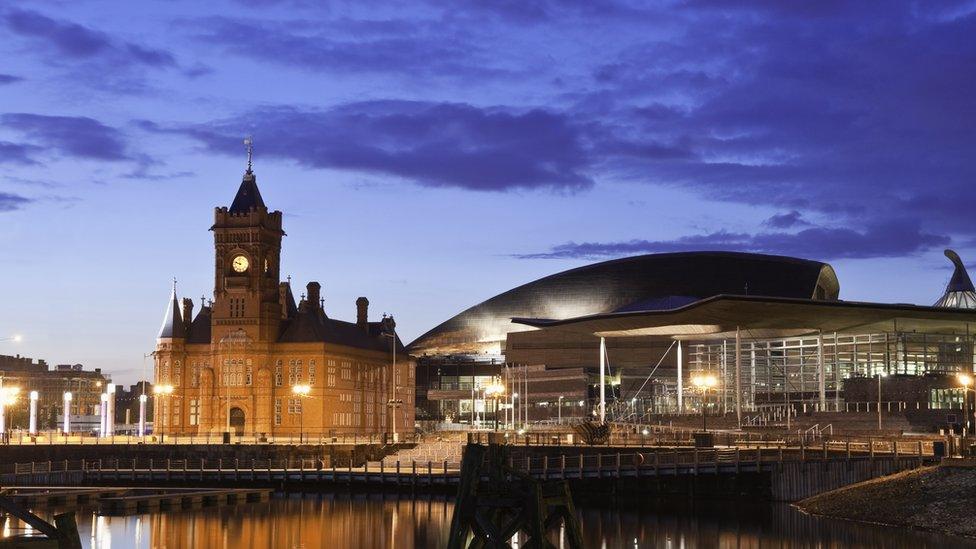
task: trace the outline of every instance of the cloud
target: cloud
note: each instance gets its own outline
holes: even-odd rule
[[[60,58],[84,60],[98,58],[110,58],[114,62],[132,63],[155,67],[169,67],[177,65],[174,56],[166,50],[151,48],[134,43],[114,39],[107,34],[73,22],[52,18],[34,11],[13,9],[7,12],[2,18],[7,28],[14,33],[29,38],[46,47]]]
[[[496,63],[497,58],[468,38],[466,32],[453,32],[427,21],[399,19],[377,20],[347,19],[318,19],[314,24],[294,21],[250,20],[213,17],[196,22],[195,39],[209,45],[215,45],[230,53],[265,62],[297,67],[312,71],[328,71],[353,74],[372,73],[392,73],[416,77],[457,79],[495,76],[506,73]]]
[[[821,260],[873,258],[912,255],[950,244],[950,237],[927,233],[910,222],[887,222],[859,231],[847,228],[812,227],[795,233],[779,232],[765,232],[753,234],[720,231],[707,234],[681,237],[673,240],[635,240],[615,242],[571,242],[555,246],[547,252],[515,255],[525,259],[554,258],[578,258],[595,259],[640,254],[691,251],[737,251],[796,256]]]
[[[13,75],[0,73],[0,85],[13,84],[25,80],[21,77]]]
[[[5,212],[19,209],[33,201],[34,200],[18,195],[4,192],[0,192],[0,212]]]
[[[0,126],[21,132],[30,139],[41,145],[28,145],[28,152],[37,150],[41,147],[65,156],[90,159],[111,161],[130,160],[123,134],[118,129],[106,125],[94,119],[86,117],[52,116],[27,113],[9,113],[0,115]]]
[[[809,223],[802,218],[802,214],[796,209],[786,213],[773,215],[762,223],[770,227],[778,229],[786,229],[801,226],[809,225]]]
[[[150,122],[142,122],[143,129],[186,135],[202,143],[210,151],[233,155],[241,155],[241,135],[254,133],[257,158],[267,157],[291,160],[308,167],[352,170],[397,176],[427,187],[451,187],[482,191],[502,191],[514,189],[547,188],[572,192],[590,187],[593,182],[586,173],[588,152],[581,131],[565,115],[541,109],[518,110],[503,108],[480,108],[465,104],[410,101],[368,101],[346,104],[322,111],[292,107],[266,107],[253,110],[231,119],[186,126],[161,127]]]
[[[38,163],[32,157],[33,154],[44,150],[40,147],[23,143],[16,143],[4,141],[0,141],[0,164],[4,163],[30,165]]]

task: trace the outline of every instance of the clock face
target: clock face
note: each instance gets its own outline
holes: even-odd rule
[[[233,270],[239,273],[243,273],[248,269],[249,263],[248,259],[244,255],[239,255],[234,257],[232,261],[232,266]]]

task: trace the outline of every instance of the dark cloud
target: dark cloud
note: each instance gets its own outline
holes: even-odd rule
[[[164,128],[144,121],[143,126],[147,130],[179,133],[196,139],[212,151],[233,155],[241,155],[241,136],[252,132],[256,137],[256,150],[259,157],[285,158],[315,168],[335,168],[387,174],[404,178],[424,186],[460,188],[483,191],[499,191],[522,188],[549,188],[571,192],[590,187],[593,182],[586,173],[588,152],[581,131],[563,115],[540,109],[520,111],[502,108],[478,108],[465,104],[398,101],[376,101],[347,104],[323,111],[283,107],[260,108],[230,120],[220,120],[205,124]]]
[[[976,165],[972,144],[976,142],[976,70],[976,15],[961,2],[938,2],[921,9],[913,2],[781,2],[762,0],[732,3],[702,0],[684,2],[676,8],[687,20],[673,39],[630,46],[594,72],[592,92],[577,99],[577,115],[597,118],[636,151],[645,142],[653,152],[662,142],[687,154],[665,156],[649,154],[594,159],[609,174],[637,181],[682,187],[704,198],[832,214],[836,223],[854,226],[885,223],[897,215],[936,233],[976,234],[969,205],[976,202]]]
[[[115,63],[129,63],[154,67],[170,67],[176,65],[176,60],[170,52],[116,39],[105,33],[73,22],[55,19],[34,11],[14,9],[6,12],[2,18],[4,25],[13,33],[35,40],[46,47],[60,59],[90,60],[101,59]]]
[[[19,195],[4,192],[0,192],[0,212],[4,212],[16,210],[21,208],[34,201],[33,200]]]
[[[432,29],[430,22],[398,20],[348,20],[316,21],[315,25],[292,21],[286,22],[221,18],[210,18],[197,23],[197,39],[208,44],[217,45],[228,52],[258,60],[316,71],[324,70],[348,73],[394,73],[403,75],[450,79],[486,77],[506,73],[496,66],[492,54],[466,39],[463,32],[446,32],[442,29]]]
[[[24,80],[24,78],[13,75],[0,73],[0,85],[10,84],[20,82]]]
[[[38,163],[33,159],[32,155],[44,149],[40,147],[28,144],[0,141],[0,164],[5,163],[29,165]]]
[[[9,113],[0,115],[0,126],[20,132],[44,148],[65,156],[109,161],[130,160],[123,134],[117,129],[106,125],[94,119],[86,117],[52,116],[27,113]],[[35,150],[40,147],[32,143],[31,147]]]
[[[820,260],[855,258],[895,257],[916,254],[947,245],[951,240],[946,236],[926,233],[912,222],[892,222],[869,227],[862,231],[845,228],[812,227],[795,233],[769,232],[752,234],[721,231],[709,234],[683,237],[672,240],[634,240],[619,242],[571,242],[553,247],[549,252],[517,255],[521,258],[577,258],[596,259],[640,254],[704,250],[739,251],[796,256]]]
[[[793,210],[786,213],[773,215],[764,222],[764,225],[778,229],[785,229],[809,225],[809,223],[802,218],[802,214],[798,210]]]

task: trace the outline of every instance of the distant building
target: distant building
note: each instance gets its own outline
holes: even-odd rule
[[[110,379],[97,368],[92,371],[86,369],[80,364],[63,364],[50,368],[44,360],[35,360],[25,357],[0,355],[0,384],[7,387],[16,387],[20,389],[17,404],[8,407],[6,412],[9,427],[13,429],[27,428],[29,419],[28,399],[31,391],[38,391],[38,426],[40,430],[60,428],[63,415],[64,393],[70,391],[72,395],[71,407],[72,423],[76,430],[92,423],[91,418],[98,415],[101,403],[100,396]]]
[[[514,403],[523,417],[528,402],[530,418],[567,417],[589,414],[598,395],[598,339],[554,336],[536,331],[535,327],[511,322],[514,317],[561,319],[591,315],[681,307],[705,298],[726,293],[801,298],[824,301],[837,300],[840,285],[830,264],[788,257],[734,252],[686,252],[635,256],[592,264],[547,276],[505,292],[456,315],[414,340],[407,349],[418,358],[418,418],[468,423],[494,408],[492,403],[486,402],[481,391],[495,378],[501,378],[511,393],[520,393]],[[614,382],[610,387],[611,396],[629,399],[638,391],[671,341],[623,338],[610,341]],[[642,395],[665,392],[665,386],[653,382],[643,388]],[[673,354],[664,368],[674,368]]]
[[[146,407],[146,423],[152,423],[153,419],[153,388],[151,383],[144,381],[140,381],[126,389],[120,386],[116,389],[115,404],[115,424],[127,427],[134,431],[139,420],[139,397],[144,394],[147,396]]]
[[[156,432],[195,434],[229,431],[238,434],[298,435],[300,431],[322,434],[378,434],[414,430],[414,363],[396,336],[394,318],[385,316],[380,322],[368,321],[368,300],[362,296],[355,302],[356,322],[341,321],[328,315],[319,282],[309,282],[297,305],[290,282],[279,279],[283,213],[266,208],[250,166],[230,207],[216,207],[213,227],[215,251],[214,301],[202,305],[194,318],[191,299],[179,300],[174,289],[158,339],[155,355],[155,386],[173,386],[170,396],[156,396]],[[310,385],[310,393],[304,397],[293,393],[293,386]]]

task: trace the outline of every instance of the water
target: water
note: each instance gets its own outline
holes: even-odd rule
[[[443,498],[406,499],[389,496],[328,495],[280,498],[267,502],[187,510],[178,510],[124,517],[98,516],[90,511],[78,511],[78,523],[85,549],[179,549],[188,548],[250,549],[375,548],[382,549],[445,548],[453,503]],[[718,547],[741,548],[817,547],[882,547],[886,548],[975,547],[976,543],[961,538],[811,517],[783,504],[750,505],[737,501],[690,504],[629,504],[586,505],[579,508],[585,547],[604,548],[675,548]],[[3,536],[13,535],[20,524],[10,519],[3,524]],[[563,547],[556,532],[551,538],[556,547]]]

